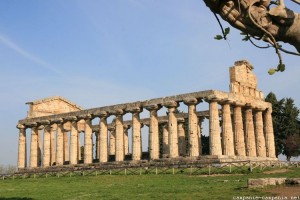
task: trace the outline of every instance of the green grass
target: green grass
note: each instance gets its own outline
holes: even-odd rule
[[[293,168],[290,172],[275,174],[263,174],[256,171],[250,174],[238,175],[212,176],[202,176],[192,175],[194,176],[176,174],[158,175],[151,174],[147,175],[111,175],[75,177],[63,177],[33,178],[8,180],[0,181],[0,199],[129,199],[155,199],[159,200],[166,199],[233,199],[234,196],[259,195],[257,196],[269,195],[260,189],[252,190],[247,188],[247,178],[270,177],[300,177],[300,169]]]

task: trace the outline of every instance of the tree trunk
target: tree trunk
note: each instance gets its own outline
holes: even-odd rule
[[[279,41],[291,44],[300,52],[300,15],[286,8],[284,4],[283,0],[280,0],[280,5],[270,8],[270,0],[204,0],[205,4],[210,8],[212,12],[218,14],[226,21],[236,28],[247,34],[260,38],[268,42],[274,42],[274,38],[277,42]]]

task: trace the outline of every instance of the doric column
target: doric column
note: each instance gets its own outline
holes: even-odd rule
[[[246,155],[252,157],[256,157],[256,151],[255,136],[254,129],[253,118],[252,109],[250,106],[246,106],[245,113],[245,131],[246,151]]]
[[[64,152],[64,163],[67,161],[69,161],[69,136],[68,138],[69,131],[67,130],[65,130],[63,134]]]
[[[189,153],[190,157],[195,157],[199,156],[199,137],[198,132],[199,134],[198,125],[198,119],[196,111],[196,106],[200,101],[195,98],[191,98],[189,99],[185,99],[184,102],[188,107],[188,126],[189,144]]]
[[[141,113],[143,109],[139,107],[136,107],[126,111],[133,113],[132,114],[132,160],[137,161],[141,159],[142,153],[141,133],[141,129],[140,114]]]
[[[124,132],[124,154],[127,155],[129,154],[129,143],[128,132],[128,128],[129,130],[131,126],[129,125],[125,125],[123,126]]]
[[[38,150],[37,155],[37,166],[39,166],[39,168],[42,164],[42,150],[43,146],[42,137],[42,132],[44,128],[43,124],[42,126],[41,124],[39,127],[38,125],[37,141],[37,146]]]
[[[88,116],[84,116],[83,118],[85,121],[84,141],[84,162],[85,164],[89,164],[92,163],[93,159],[93,151],[92,153],[93,148],[92,131],[92,120],[90,115],[86,115]]]
[[[43,167],[47,167],[50,166],[51,162],[50,164],[51,145],[50,147],[51,143],[51,132],[52,128],[50,124],[50,123],[47,125],[45,125],[44,132],[44,142],[43,159]]]
[[[52,128],[53,127],[51,130],[50,137],[50,146],[51,150],[49,151],[51,151],[50,156],[50,165],[53,165],[56,161],[56,148],[55,137],[57,126],[56,124],[52,124]]]
[[[77,117],[74,116],[69,119],[71,127],[70,128],[70,153],[69,158],[71,166],[72,165],[74,165],[78,163],[78,154],[77,156],[78,150],[78,132],[77,121]]]
[[[95,159],[98,159],[99,161],[99,154],[100,150],[99,146],[100,148],[99,144],[100,140],[99,135],[99,131],[97,132],[95,132],[96,141],[95,146],[96,144],[96,154]]]
[[[244,156],[246,155],[245,148],[244,131],[243,127],[243,123],[241,105],[237,104],[236,104],[233,110],[234,116],[233,115],[234,121],[234,140],[235,152],[237,156]]]
[[[81,132],[79,131],[78,130],[77,141],[77,155],[78,159],[77,157],[78,161],[82,160],[81,155],[81,149],[80,136]]]
[[[115,155],[116,146],[114,145],[116,145],[115,142],[116,135],[115,131],[115,127],[109,127],[110,136],[109,145],[109,155]]]
[[[108,160],[108,132],[107,121],[108,113],[104,111],[99,114],[100,119],[99,126],[99,147],[100,145],[99,152],[99,162],[107,162]]]
[[[273,130],[272,113],[272,108],[270,107],[269,109],[268,107],[264,114],[264,124],[266,144],[266,149],[267,157],[276,158],[275,147],[274,134]]]
[[[178,103],[175,101],[171,101],[164,104],[168,109],[168,120],[169,138],[169,152],[170,158],[175,158],[179,156],[178,141],[178,133],[177,128],[178,130],[177,123],[177,119],[175,115],[176,109],[178,107]]]
[[[163,153],[162,157],[165,157],[163,158],[169,157],[169,137],[168,124],[169,123],[165,122],[163,124],[162,122],[163,136]]]
[[[64,164],[64,160],[63,149],[64,151],[63,146],[64,148],[63,136],[64,132],[63,127],[62,120],[57,123],[57,134],[56,141],[57,139],[56,154],[56,165],[59,166]]]
[[[223,151],[223,155],[233,156],[234,155],[234,151],[233,134],[232,123],[231,116],[230,105],[228,102],[224,102],[222,106],[222,141]]]
[[[26,136],[26,127],[24,125],[20,124],[18,124],[17,127],[19,130],[19,135],[18,152],[18,169],[22,169],[26,168]]]
[[[35,126],[31,128],[31,136],[30,157],[30,168],[34,168],[38,166],[38,161],[37,157],[38,153],[38,144],[37,142],[38,130],[36,126]]]
[[[210,99],[209,102],[209,127],[210,145],[210,155],[222,155],[221,140],[220,134],[219,117],[218,105],[217,100],[213,99]]]
[[[255,130],[256,142],[256,146],[257,156],[260,157],[266,157],[266,152],[265,139],[263,130],[263,126],[262,109],[256,109],[255,112]]]
[[[115,160],[118,161],[124,161],[124,132],[123,121],[123,117],[124,111],[121,109],[118,110],[117,109],[115,113],[116,119],[115,123],[116,127],[116,152]]]
[[[198,125],[197,134],[199,137],[198,139],[199,143],[198,141],[199,151],[199,155],[202,155],[202,138],[201,140],[202,132],[202,123],[204,119],[204,117],[198,117]]]
[[[151,160],[158,159],[159,159],[159,135],[158,120],[157,111],[162,107],[159,105],[150,105],[145,107],[150,113],[149,133],[149,150],[150,158]]]
[[[184,122],[185,122],[183,118],[179,118],[177,122],[178,122],[178,138],[179,154],[181,156],[185,156],[186,154],[186,142],[185,135]]]

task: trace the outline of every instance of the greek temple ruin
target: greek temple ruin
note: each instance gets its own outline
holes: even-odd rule
[[[99,165],[110,162],[116,163],[150,161],[162,159],[214,159],[219,161],[242,160],[276,160],[273,128],[272,121],[272,107],[270,103],[264,101],[263,93],[257,89],[257,79],[253,71],[253,67],[247,60],[238,61],[229,69],[230,79],[230,91],[226,92],[215,90],[209,90],[177,95],[134,102],[88,109],[84,109],[62,97],[57,96],[27,103],[30,107],[26,118],[19,121],[17,127],[19,131],[18,156],[18,170],[63,166],[88,165],[95,164]],[[204,121],[208,124],[209,148],[209,154],[205,156],[202,152],[201,134],[205,134],[202,128]],[[208,110],[199,110],[200,104],[207,104]],[[146,153],[142,151],[145,143],[149,144]],[[166,109],[165,115],[158,114],[161,109]],[[147,130],[147,137],[141,137],[144,130]],[[80,134],[84,134],[84,139],[80,139]],[[142,118],[142,113],[148,117]],[[126,114],[128,120],[123,119]],[[143,126],[148,128],[143,130]]]

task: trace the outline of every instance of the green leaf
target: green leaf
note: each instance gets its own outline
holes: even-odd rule
[[[225,32],[224,30],[226,36],[227,35],[230,33],[230,27],[225,28]]]
[[[270,70],[269,68],[269,72],[268,70],[269,75],[273,75],[276,71],[276,69],[272,68]]]
[[[249,37],[251,36],[247,35],[241,40],[243,41],[247,41],[251,38]]]
[[[279,64],[277,68],[277,70],[281,72],[285,71],[285,64]]]
[[[246,33],[242,32],[241,31],[240,35],[248,35]]]
[[[217,40],[222,40],[223,38],[223,36],[219,35],[217,35],[213,38]]]

